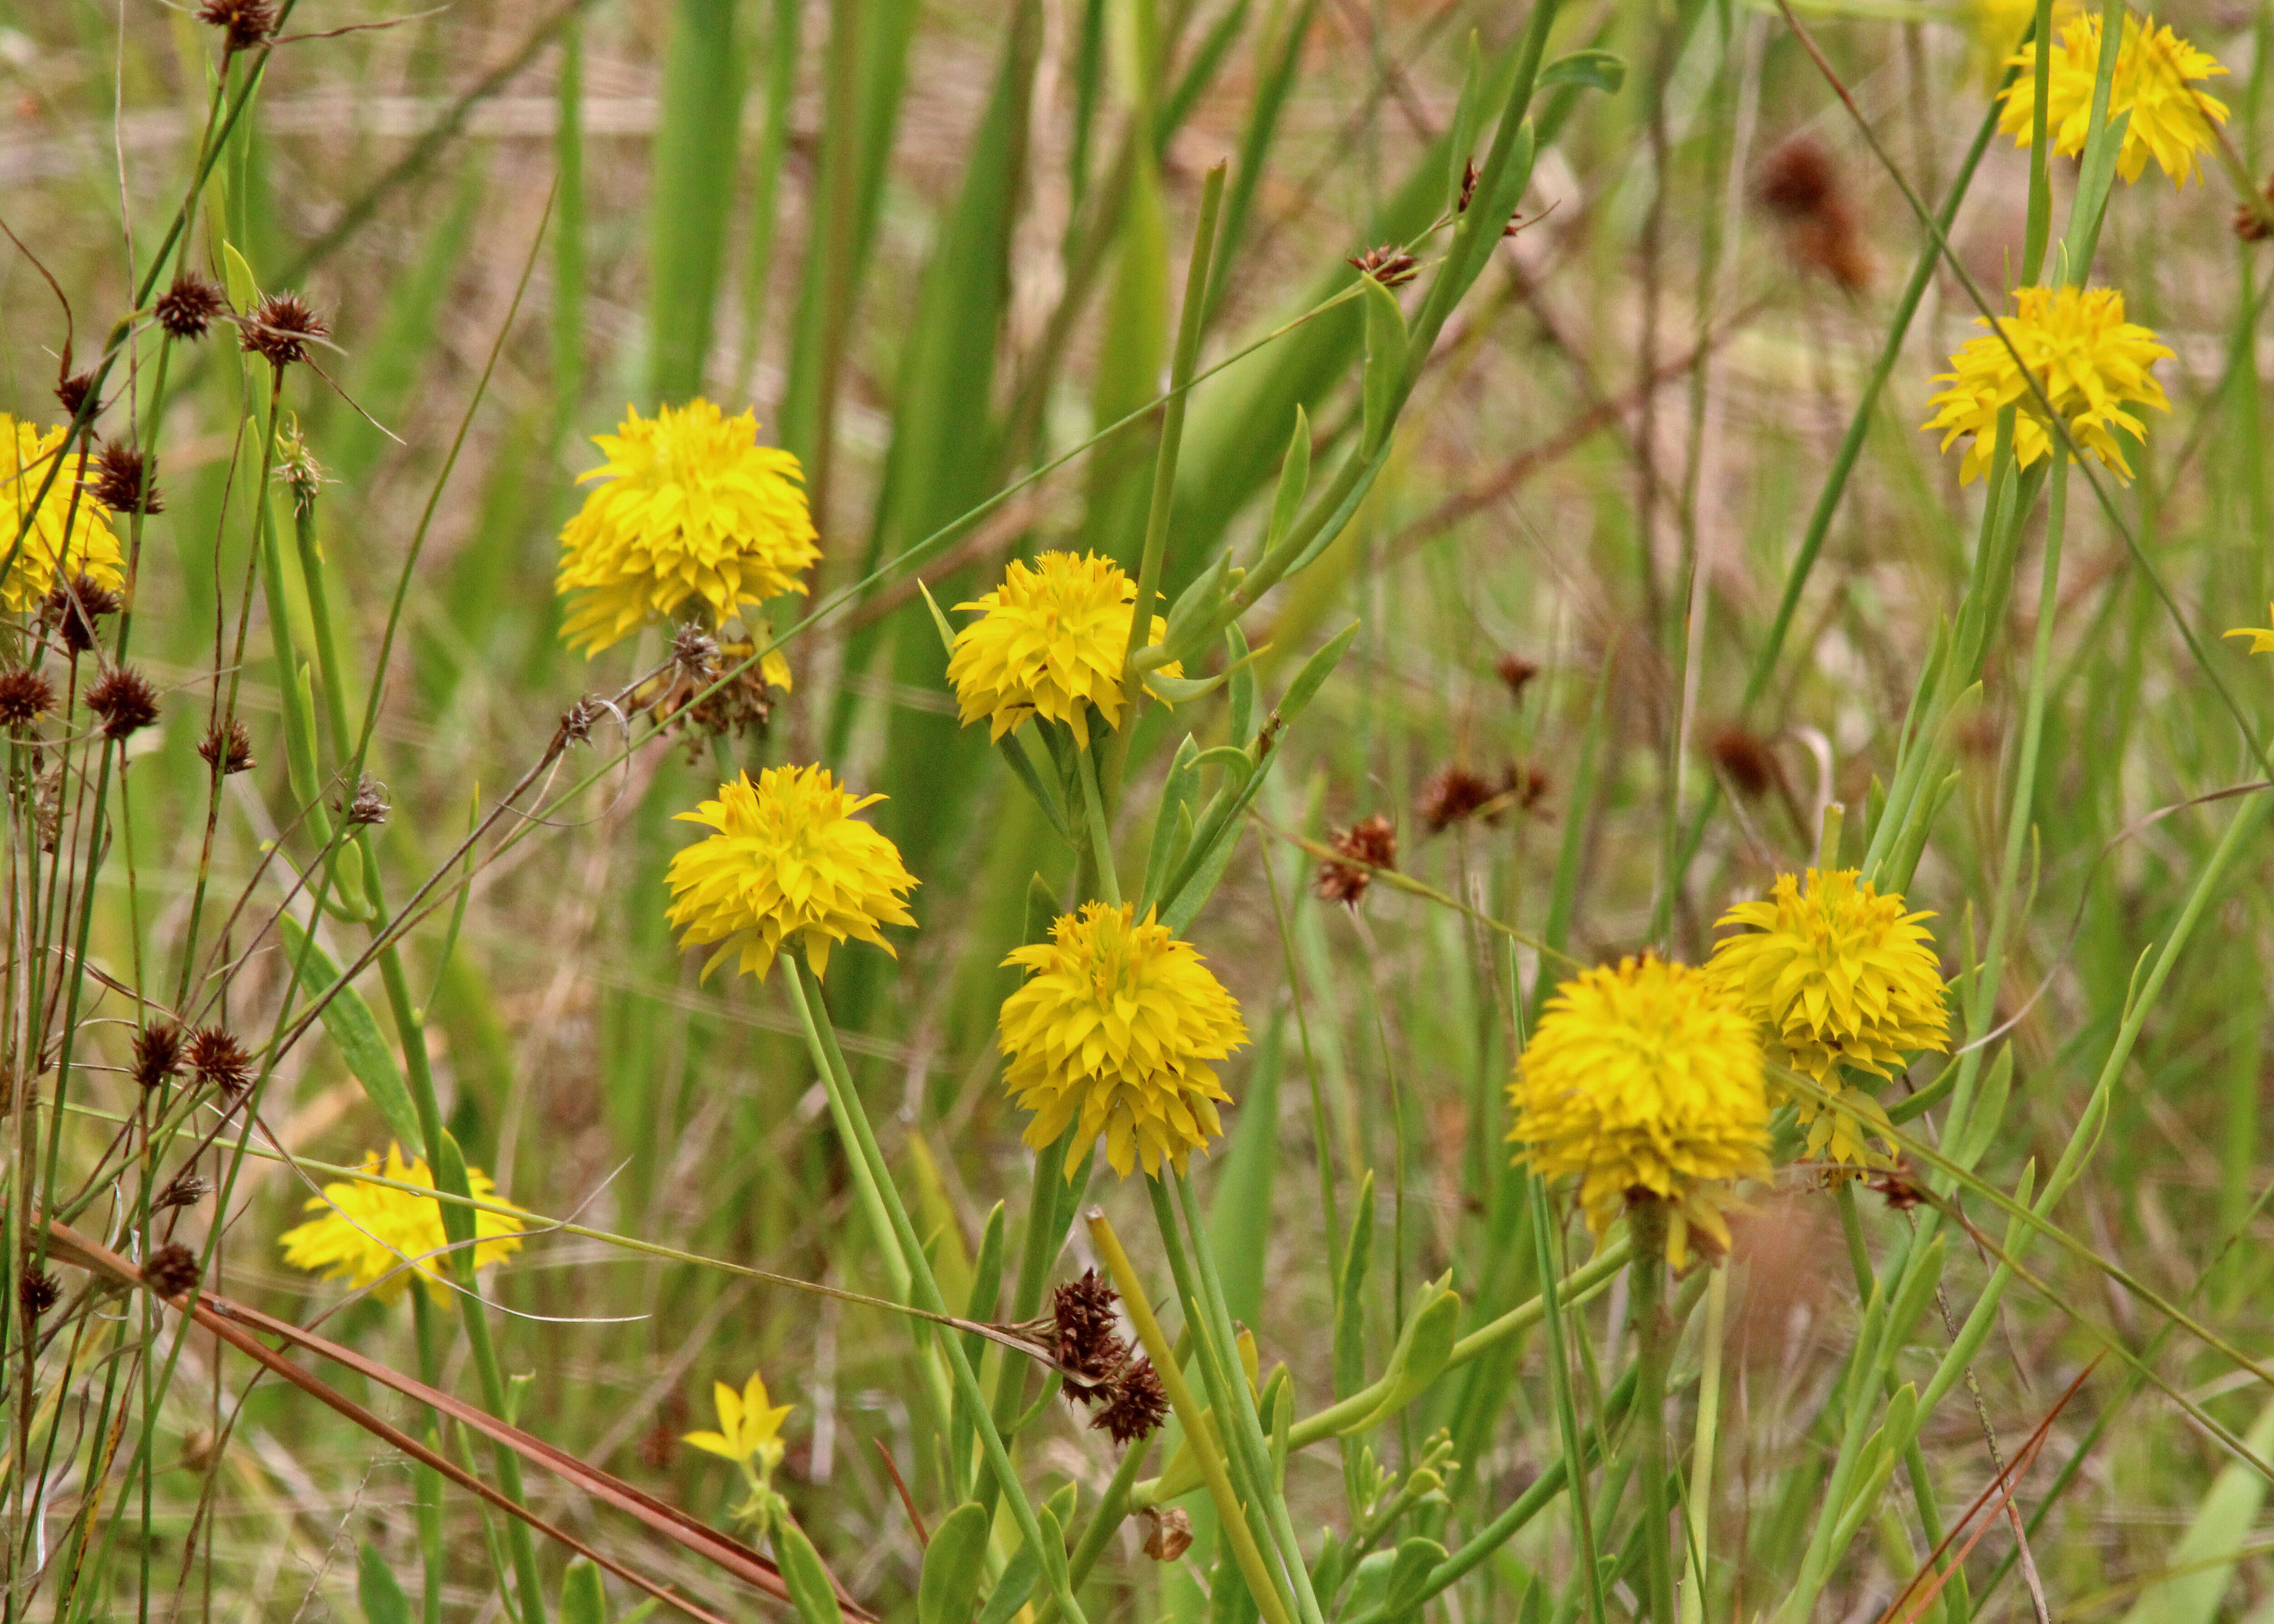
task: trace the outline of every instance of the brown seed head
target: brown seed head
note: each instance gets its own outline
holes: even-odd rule
[[[134,1040],[132,1076],[144,1090],[152,1090],[179,1071],[182,1059],[182,1036],[179,1027],[170,1022],[161,1020],[139,1031]]]
[[[226,297],[219,285],[194,271],[180,273],[154,306],[154,315],[162,330],[177,340],[193,341],[204,336],[213,322],[229,312]]]
[[[1490,781],[1462,766],[1449,765],[1432,777],[1424,786],[1415,808],[1433,835],[1476,815],[1502,792]]]
[[[721,649],[717,638],[699,622],[686,622],[675,629],[671,647],[673,661],[683,675],[704,682],[716,675],[721,667]]]
[[[1397,845],[1395,830],[1385,816],[1378,814],[1363,820],[1336,835],[1332,843],[1336,850],[1350,861],[1323,861],[1314,882],[1314,891],[1321,898],[1354,907],[1371,884],[1373,868],[1395,868]]]
[[[28,1270],[19,1277],[18,1290],[19,1306],[26,1321],[35,1322],[62,1299],[62,1287],[56,1276],[44,1270]]]
[[[1782,774],[1770,741],[1741,725],[1733,723],[1719,728],[1709,740],[1707,748],[1710,758],[1743,797],[1755,800],[1776,786]]]
[[[1511,652],[1503,652],[1495,662],[1495,673],[1510,690],[1512,696],[1520,696],[1525,688],[1540,672],[1539,664]]]
[[[44,674],[34,666],[0,671],[0,726],[23,726],[52,710],[56,702],[53,687]]]
[[[94,385],[94,373],[90,371],[63,376],[54,392],[67,415],[74,419],[79,416]]]
[[[380,825],[386,822],[391,812],[387,786],[366,772],[361,776],[356,793],[343,808],[343,816],[350,825]]]
[[[200,1028],[190,1036],[187,1051],[188,1063],[199,1083],[232,1096],[247,1087],[252,1077],[252,1059],[237,1039],[221,1026]]]
[[[1141,1359],[1125,1367],[1110,1388],[1107,1401],[1091,1419],[1092,1428],[1105,1431],[1116,1444],[1123,1447],[1148,1436],[1161,1425],[1168,1412],[1168,1402],[1161,1383],[1149,1361]]]
[[[584,745],[589,742],[591,729],[606,711],[606,707],[595,698],[586,695],[580,698],[563,713],[560,724],[561,739],[564,744]]]
[[[284,293],[267,297],[240,322],[242,350],[259,354],[278,368],[305,360],[310,343],[328,337],[329,327],[298,294]]]
[[[197,752],[208,766],[224,776],[249,771],[256,765],[248,730],[241,719],[231,718],[225,733],[217,724],[209,728],[197,747]]]
[[[1418,261],[1415,257],[1393,244],[1382,244],[1345,260],[1363,275],[1370,277],[1387,287],[1396,287],[1411,281],[1418,274]]]
[[[39,615],[42,622],[56,628],[68,651],[75,657],[94,649],[100,636],[94,621],[117,612],[124,601],[118,594],[96,583],[91,577],[80,574],[68,586],[59,583],[42,600]]]
[[[2233,230],[2236,237],[2244,242],[2256,242],[2267,239],[2274,231],[2270,231],[2264,215],[2260,208],[2248,199],[2237,205],[2234,214]],[[2274,179],[2270,179],[2264,195],[2268,204],[2274,205]]]
[[[223,31],[224,53],[231,54],[256,47],[267,40],[275,27],[275,9],[269,0],[205,0],[196,12],[197,19]]]
[[[1095,1404],[1128,1357],[1128,1346],[1118,1334],[1118,1294],[1093,1267],[1077,1280],[1054,1288],[1051,1299],[1052,1350],[1059,1364],[1071,1373],[1065,1387],[1068,1396],[1086,1404]]]
[[[131,667],[120,666],[102,675],[88,689],[85,700],[89,710],[102,718],[103,733],[112,740],[122,740],[156,721],[160,708],[157,695],[147,680]]]
[[[116,514],[131,514],[138,510],[153,515],[164,511],[162,499],[154,481],[147,477],[145,455],[132,445],[117,441],[106,442],[98,455],[94,476],[84,483],[94,500]]]
[[[1168,1563],[1180,1559],[1193,1544],[1193,1535],[1190,1516],[1181,1507],[1146,1507],[1139,1512],[1148,1528],[1141,1546],[1143,1553],[1153,1560]]]
[[[160,1211],[194,1206],[211,1192],[211,1181],[186,1169],[170,1181],[153,1198],[153,1211]]]
[[[1788,226],[1788,248],[1803,266],[1821,272],[1852,291],[1861,291],[1871,281],[1871,266],[1838,169],[1827,151],[1810,136],[1794,136],[1772,151],[1760,170],[1757,189],[1762,203]]]
[[[201,1269],[197,1255],[183,1244],[170,1243],[156,1249],[143,1265],[142,1276],[146,1284],[161,1297],[176,1299],[195,1289],[201,1278]]]

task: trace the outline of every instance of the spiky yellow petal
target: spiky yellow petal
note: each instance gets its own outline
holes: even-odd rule
[[[2127,408],[2135,402],[2168,412],[2169,402],[2149,368],[2174,354],[2146,327],[2126,322],[2122,294],[2113,289],[2018,289],[2015,314],[1997,320],[1978,317],[1976,324],[1992,330],[1967,342],[1952,357],[1953,371],[1933,380],[1951,386],[1931,398],[1939,412],[1921,428],[1943,431],[1943,451],[1962,437],[1972,436],[1960,470],[1962,484],[1987,472],[1994,455],[1999,413],[2008,405],[2018,407],[2012,448],[2023,468],[2047,455],[2053,444],[2044,410],[2027,380],[2031,375],[2080,446],[2125,481],[2132,473],[2113,430],[2144,437],[2145,424]]]
[[[569,646],[594,655],[656,619],[687,613],[699,601],[712,626],[779,595],[809,591],[800,576],[820,558],[797,459],[792,453],[757,443],[757,423],[750,412],[727,418],[713,402],[697,398],[681,409],[665,405],[650,419],[632,408],[616,434],[592,437],[607,459],[578,480],[601,482],[564,528],[555,588],[570,601],[561,635]]]
[[[2193,87],[2194,81],[2227,73],[2218,61],[2150,18],[2146,23],[2127,11],[2106,110],[2110,121],[2129,115],[2116,166],[2127,183],[2136,182],[2151,156],[2178,189],[2199,176],[2199,157],[2216,145],[2215,123],[2224,123],[2229,112],[2225,103]],[[2061,27],[2048,69],[2046,120],[2049,140],[2056,152],[2070,157],[2082,153],[2091,132],[2091,114],[2103,36],[2102,18],[2095,11],[2076,16]],[[2037,45],[2009,58],[2019,71],[2001,96],[2000,130],[2026,147],[2034,138]]]
[[[1182,1173],[1187,1156],[1223,1132],[1216,1104],[1231,1100],[1209,1062],[1224,1058],[1246,1041],[1239,1005],[1193,948],[1148,915],[1138,921],[1133,906],[1092,902],[1055,921],[1050,943],[1016,948],[1003,963],[1028,969],[1029,978],[1003,1003],[998,1045],[1008,1060],[1005,1082],[1019,1107],[1035,1113],[1023,1137],[1036,1150],[1074,1131],[1067,1158],[1069,1176],[1083,1150],[1103,1136],[1109,1164],[1125,1177],[1140,1160],[1149,1175],[1165,1160]]]
[[[2265,628],[2240,628],[2229,629],[2222,635],[2225,637],[2248,636],[2252,641],[2248,652],[2253,655],[2274,651],[2274,625]],[[2270,604],[2270,613],[2274,615],[2274,604]]]
[[[436,1300],[445,1296],[446,1234],[439,1201],[386,1185],[359,1182],[332,1183],[305,1204],[307,1211],[322,1214],[279,1237],[286,1262],[328,1279],[346,1280],[354,1289],[371,1286],[410,1260]],[[522,1222],[507,1214],[476,1208],[474,1267],[486,1267],[521,1248]],[[360,1172],[431,1190],[435,1184],[424,1159],[404,1160],[398,1144],[390,1141],[383,1159],[375,1153],[362,1164]],[[495,1183],[479,1169],[467,1169],[469,1192],[478,1200],[496,1201]],[[389,1300],[400,1297],[410,1276],[399,1272],[379,1286],[378,1295]]]
[[[1085,748],[1088,742],[1088,711],[1093,706],[1107,729],[1118,729],[1124,702],[1123,676],[1136,589],[1129,576],[1108,558],[1046,551],[1030,565],[1013,560],[998,590],[955,607],[983,615],[957,634],[947,670],[965,726],[987,718],[992,740],[999,740],[1032,715],[1066,725]],[[1166,631],[1163,620],[1155,616],[1148,642],[1157,643]],[[1163,676],[1180,677],[1181,668],[1172,662],[1161,669]]]
[[[15,549],[27,509],[36,515],[0,585],[0,607],[16,614],[34,610],[58,583],[83,575],[109,591],[124,587],[123,553],[102,508],[77,488],[77,456],[56,468],[67,431],[59,426],[43,432],[32,425],[0,412],[0,558]]]
[[[754,1370],[741,1393],[725,1382],[714,1382],[713,1398],[720,1425],[717,1431],[698,1431],[684,1435],[681,1440],[704,1451],[732,1461],[754,1462],[763,1476],[778,1466],[785,1451],[780,1431],[794,1405],[772,1405],[761,1373]]]
[[[1841,1083],[1841,1065],[1885,1078],[1901,1068],[1909,1055],[1948,1047],[1945,989],[1931,935],[1922,927],[1931,913],[1909,911],[1901,893],[1881,894],[1856,870],[1810,871],[1803,877],[1781,875],[1766,898],[1735,905],[1724,914],[1719,927],[1737,931],[1718,942],[1707,973],[1764,1032],[1770,1057],[1814,1079],[1877,1129],[1886,1121],[1868,1095]],[[1798,1101],[1800,1120],[1813,1124],[1809,1153],[1854,1163],[1868,1159],[1866,1143],[1849,1111],[1830,1111],[1806,1099]]]
[[[858,797],[817,765],[765,770],[754,786],[746,772],[678,820],[700,823],[716,832],[674,855],[666,876],[674,899],[666,914],[684,947],[718,945],[701,972],[705,978],[739,951],[738,971],[766,979],[777,952],[802,945],[817,976],[824,975],[833,944],[855,938],[894,952],[878,928],[915,923],[902,899],[916,885],[891,840],[854,815],[885,797]]]
[[[1726,1244],[1719,1211],[1729,1180],[1766,1176],[1767,1114],[1760,1043],[1754,1026],[1702,970],[1653,958],[1630,959],[1582,973],[1557,988],[1508,1086],[1514,1121],[1508,1138],[1524,1147],[1518,1155],[1544,1177],[1578,1175],[1581,1203],[1591,1230],[1600,1235],[1632,1197],[1647,1193],[1673,1206],[1668,1254],[1678,1267],[1686,1260],[1689,1233],[1693,1228]]]

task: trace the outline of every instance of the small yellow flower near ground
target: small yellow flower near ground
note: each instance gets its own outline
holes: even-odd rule
[[[1870,1158],[1856,1117],[1884,1131],[1887,1120],[1871,1095],[1841,1082],[1842,1065],[1886,1079],[1912,1054],[1948,1049],[1945,988],[1931,937],[1920,923],[1934,915],[1909,910],[1901,893],[1880,894],[1855,870],[1809,871],[1803,878],[1781,874],[1766,898],[1733,905],[1718,926],[1738,932],[1718,942],[1706,973],[1766,1034],[1769,1056],[1808,1077],[1850,1108],[1852,1115],[1798,1100],[1798,1119],[1811,1125],[1807,1153],[1856,1164]]]
[[[1556,989],[1507,1087],[1515,1118],[1508,1138],[1524,1147],[1517,1155],[1544,1177],[1579,1175],[1579,1199],[1591,1231],[1600,1236],[1634,1198],[1653,1196],[1668,1205],[1668,1259],[1684,1268],[1693,1231],[1723,1251],[1729,1237],[1721,1213],[1729,1180],[1767,1177],[1767,1111],[1760,1042],[1755,1026],[1702,969],[1647,957],[1585,971]]]
[[[1023,1137],[1029,1148],[1043,1149],[1073,1129],[1066,1162],[1070,1178],[1082,1152],[1103,1135],[1109,1164],[1125,1178],[1141,1160],[1148,1175],[1156,1175],[1164,1160],[1183,1174],[1188,1154],[1223,1132],[1216,1104],[1231,1101],[1210,1064],[1246,1043],[1246,1033],[1238,1004],[1191,946],[1148,915],[1138,921],[1133,906],[1094,901],[1055,921],[1050,943],[1017,948],[1003,962],[1032,973],[1001,1006],[998,1042],[1007,1061],[1005,1084],[1018,1107],[1035,1113]]]
[[[2248,652],[2253,655],[2274,651],[2274,627],[2263,628],[2233,628],[2222,635],[2225,637],[2248,636],[2253,640]],[[2274,616],[2274,604],[2270,604],[2270,614]]]
[[[1940,450],[1970,434],[1961,471],[1962,485],[1988,471],[1994,456],[1999,414],[2007,404],[2018,407],[2012,443],[2018,465],[2027,467],[2048,455],[2053,443],[2037,396],[2014,356],[2016,352],[2078,444],[2124,481],[2132,476],[2114,429],[2144,437],[2145,425],[2127,407],[2135,402],[2169,411],[2165,393],[2148,371],[2155,361],[2174,356],[2148,327],[2125,321],[2123,297],[2118,289],[2027,287],[2014,291],[2015,313],[1997,321],[1977,317],[1976,324],[1993,330],[1969,341],[1952,357],[1953,371],[1933,380],[1950,384],[1929,402],[1940,410],[1921,428],[1944,432]]]
[[[1124,702],[1123,677],[1136,590],[1135,583],[1109,558],[1046,551],[1030,565],[1013,560],[998,590],[955,608],[983,614],[956,635],[946,673],[957,694],[961,724],[989,718],[991,741],[1000,740],[1031,715],[1065,724],[1084,748],[1089,742],[1088,711],[1093,706],[1108,730],[1118,729]],[[1148,643],[1157,643],[1165,633],[1165,622],[1155,615]],[[1172,661],[1159,674],[1181,677],[1181,667]]]
[[[630,408],[617,434],[592,437],[607,459],[577,481],[603,481],[564,528],[555,590],[569,600],[562,639],[591,656],[617,643],[650,620],[678,614],[699,599],[713,625],[774,597],[809,590],[799,577],[821,558],[796,456],[757,442],[754,414],[726,417],[713,402],[697,398],[682,408],[661,406],[652,419]]]
[[[716,832],[674,855],[666,877],[674,899],[666,916],[681,932],[681,948],[719,944],[701,972],[705,979],[728,957],[739,951],[738,971],[765,980],[779,951],[802,945],[817,977],[825,974],[833,944],[859,938],[894,954],[878,928],[915,922],[902,898],[916,886],[891,839],[853,815],[885,797],[856,795],[817,765],[765,770],[754,786],[746,772],[678,820],[703,824]]]
[[[755,1463],[762,1473],[770,1473],[781,1461],[786,1447],[780,1437],[782,1425],[795,1406],[788,1404],[772,1406],[762,1374],[754,1369],[741,1393],[724,1382],[714,1382],[714,1402],[719,1423],[718,1431],[697,1431],[684,1435],[682,1442],[737,1463]]]
[[[0,583],[0,608],[15,614],[34,611],[60,579],[84,575],[105,590],[117,591],[124,587],[123,553],[101,507],[77,489],[75,454],[50,484],[13,563]],[[14,547],[26,512],[39,497],[67,432],[62,426],[42,432],[31,424],[0,412],[0,559]]]
[[[2108,118],[2129,116],[2116,165],[2127,183],[2137,182],[2150,156],[2179,189],[2199,174],[2199,157],[2216,145],[2214,122],[2224,123],[2229,111],[2222,102],[2192,87],[2192,82],[2228,72],[2218,61],[2150,18],[2146,25],[2127,11],[2111,87]],[[2048,72],[2047,131],[2053,150],[2067,157],[2080,154],[2087,143],[2102,40],[2102,18],[2096,11],[2076,17],[2061,27]],[[2003,94],[1999,128],[2025,147],[2031,142],[2035,117],[2037,46],[2009,59],[2021,71]]]
[[[440,1202],[385,1185],[359,1182],[329,1183],[305,1208],[322,1215],[285,1232],[279,1239],[287,1263],[328,1278],[346,1280],[353,1289],[372,1286],[411,1259],[434,1299],[444,1297],[448,1244]],[[498,1262],[521,1247],[522,1222],[507,1214],[476,1208],[474,1263],[477,1269]],[[423,1159],[404,1160],[398,1144],[390,1141],[383,1160],[375,1153],[362,1164],[361,1172],[432,1190],[435,1182]],[[495,1183],[478,1169],[467,1169],[469,1192],[478,1200],[495,1201]],[[379,1285],[378,1295],[389,1301],[399,1297],[409,1282],[409,1273],[395,1273]]]

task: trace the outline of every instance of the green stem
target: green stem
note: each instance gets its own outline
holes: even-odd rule
[[[1666,1259],[1668,1214],[1663,1201],[1647,1197],[1629,1206],[1629,1222],[1636,1251],[1630,1272],[1632,1312],[1638,1335],[1636,1410],[1637,1465],[1644,1492],[1644,1536],[1647,1614],[1656,1624],[1676,1624],[1670,1548],[1670,1508],[1667,1490],[1668,1451],[1665,1415],[1667,1379],[1672,1354],[1675,1328],[1665,1304]]]
[[[1095,881],[1099,895],[1110,906],[1119,907],[1122,902],[1093,750],[1080,747],[1073,753],[1083,800],[1091,862],[1095,868]],[[1125,716],[1125,721],[1133,720],[1133,714]]]

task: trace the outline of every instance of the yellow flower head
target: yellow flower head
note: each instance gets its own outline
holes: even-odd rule
[[[1719,923],[1739,933],[1721,938],[1707,967],[1708,974],[1766,1034],[1771,1056],[1812,1079],[1876,1127],[1885,1120],[1869,1095],[1841,1085],[1838,1071],[1842,1064],[1884,1078],[1902,1066],[1907,1054],[1947,1049],[1945,988],[1931,936],[1920,924],[1932,914],[1909,912],[1900,893],[1880,894],[1855,870],[1809,871],[1803,879],[1780,875],[1768,898],[1731,906]],[[1820,1111],[1816,1101],[1798,1101],[1799,1120],[1814,1124],[1808,1151],[1846,1162],[1865,1160],[1865,1145],[1849,1112]]]
[[[1508,1138],[1525,1147],[1519,1154],[1542,1177],[1580,1176],[1580,1200],[1592,1232],[1600,1235],[1631,1198],[1649,1194],[1670,1204],[1668,1255],[1676,1268],[1686,1266],[1690,1232],[1696,1229],[1726,1248],[1728,1233],[1719,1210],[1726,1181],[1766,1176],[1767,1112],[1760,1044],[1755,1027],[1702,970],[1647,956],[1585,971],[1556,989],[1508,1087],[1515,1119]]]
[[[67,433],[62,426],[42,432],[33,425],[0,412],[0,558],[15,547],[17,536],[43,484],[49,486],[13,563],[0,583],[0,607],[11,613],[34,611],[59,579],[85,575],[103,589],[117,592],[124,587],[122,551],[100,505],[76,489],[76,455],[59,470],[54,462]]]
[[[1995,89],[2017,41],[2036,14],[2036,0],[1977,0],[1963,14],[1971,27],[1972,41],[1969,58],[1986,88]],[[2052,17],[2057,25],[2076,13],[2076,0],[2055,0]]]
[[[674,855],[666,876],[674,899],[666,916],[681,932],[681,947],[718,945],[701,973],[705,978],[739,949],[738,970],[765,979],[779,951],[802,944],[817,977],[825,974],[833,944],[855,937],[893,952],[878,927],[915,923],[902,899],[916,885],[891,840],[854,814],[885,798],[856,796],[817,766],[766,769],[754,786],[746,772],[678,820],[704,824],[716,832]]]
[[[362,1289],[412,1260],[433,1298],[444,1297],[447,1237],[439,1201],[385,1185],[341,1181],[324,1186],[322,1194],[305,1202],[305,1210],[322,1214],[284,1233],[279,1239],[288,1263]],[[521,1221],[508,1214],[478,1208],[474,1211],[476,1268],[495,1263],[520,1248]],[[435,1182],[423,1159],[403,1160],[399,1146],[390,1141],[383,1161],[375,1153],[362,1164],[361,1172],[431,1190]],[[469,1192],[478,1200],[495,1201],[495,1183],[478,1169],[467,1169]],[[410,1275],[397,1272],[378,1287],[380,1297],[399,1298]]]
[[[1083,748],[1088,744],[1088,708],[1094,706],[1107,729],[1118,729],[1123,703],[1123,679],[1136,585],[1111,559],[1046,551],[1031,565],[1014,560],[997,590],[955,607],[983,615],[957,634],[946,673],[957,694],[962,724],[990,718],[991,740],[999,740],[1032,714],[1068,726]],[[1166,626],[1155,616],[1148,643],[1158,643]],[[1172,661],[1160,674],[1180,677],[1181,668]]]
[[[684,1435],[682,1442],[740,1464],[751,1463],[763,1477],[779,1465],[786,1448],[780,1436],[782,1425],[795,1406],[772,1406],[762,1374],[754,1369],[741,1393],[723,1382],[714,1382],[714,1400],[719,1424],[718,1431],[698,1431]]]
[[[655,618],[671,616],[699,598],[714,626],[749,605],[809,588],[798,577],[821,557],[794,455],[758,444],[753,414],[727,417],[709,400],[695,399],[681,409],[663,405],[651,420],[632,409],[616,434],[592,437],[607,459],[577,481],[603,480],[562,530],[556,590],[571,599],[561,635],[569,645],[596,655]]]
[[[1166,1160],[1182,1173],[1188,1154],[1223,1132],[1215,1102],[1230,1101],[1209,1062],[1222,1059],[1247,1040],[1239,1005],[1191,946],[1148,915],[1139,922],[1132,906],[1094,902],[1056,921],[1050,943],[1016,948],[1004,962],[1032,973],[1001,1006],[998,1046],[1008,1060],[1005,1082],[1019,1107],[1035,1113],[1023,1137],[1037,1151],[1075,1128],[1077,1139],[1068,1148],[1069,1177],[1082,1149],[1104,1136],[1108,1162],[1124,1177],[1140,1159],[1149,1176]]]
[[[2229,111],[2222,102],[2193,88],[2189,82],[2226,73],[2216,59],[2183,41],[2167,26],[2157,28],[2127,11],[2111,88],[2108,118],[2129,116],[2116,165],[2127,184],[2138,180],[2150,155],[2178,188],[2199,174],[2199,154],[2214,147],[2213,120],[2223,124]],[[2063,26],[2048,70],[2047,136],[2055,152],[2072,157],[2082,153],[2087,142],[2102,41],[2102,19],[2097,12],[2078,16]],[[2004,94],[1999,127],[2023,147],[2031,143],[2035,117],[2037,46],[2009,59],[2020,71]]]
[[[2225,637],[2248,636],[2252,641],[2248,652],[2253,655],[2274,651],[2274,625],[2265,628],[2240,628],[2230,629],[2222,635]],[[2270,604],[2270,614],[2274,614],[2274,604]]]
[[[1921,428],[1945,431],[1940,448],[1946,451],[1961,436],[1973,436],[1961,468],[1962,484],[1986,472],[1994,456],[1999,413],[2007,405],[2018,406],[2013,440],[2017,462],[2025,468],[2049,454],[2052,441],[2037,397],[2014,358],[2017,353],[2079,445],[2125,481],[2132,476],[2114,429],[2143,437],[2145,424],[2127,407],[2135,402],[2169,411],[2165,392],[2148,370],[2155,361],[2174,356],[2149,328],[2125,321],[2122,294],[2113,289],[2031,288],[2015,291],[2016,313],[1999,320],[1992,331],[1969,341],[1952,357],[1953,371],[1934,379],[1951,386],[1931,399],[1939,411]],[[1991,327],[1990,319],[1977,317],[1976,325]]]

